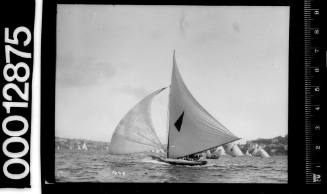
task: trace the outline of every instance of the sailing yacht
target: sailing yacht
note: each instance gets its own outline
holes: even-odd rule
[[[82,146],[83,151],[84,150],[88,150],[88,149],[85,142],[84,142]]]
[[[262,147],[257,144],[255,144],[255,148],[252,153],[252,156],[256,156],[264,158],[269,158],[270,156]]]
[[[160,157],[155,159],[172,164],[203,165],[207,161],[187,161],[180,159],[188,156],[206,151],[216,147],[241,139],[236,136],[206,111],[192,95],[186,86],[178,69],[175,57],[175,50],[173,56],[173,67],[170,87],[157,90],[147,96],[132,108],[119,123],[115,130],[110,143],[109,150],[110,154],[129,154],[141,152],[146,152],[155,149],[162,149],[163,147],[156,134],[152,122],[150,112],[151,103],[156,95],[160,94],[164,89],[169,89],[168,120],[169,127],[168,134],[167,158]]]
[[[226,154],[226,153],[223,147],[224,146],[221,146],[217,147],[215,151],[218,155],[219,156],[227,155]]]
[[[244,155],[240,149],[237,145],[238,144],[234,144],[234,142],[230,143],[229,143],[225,145],[224,145],[226,152],[228,155],[236,157],[238,156],[242,156]]]
[[[251,156],[253,155],[249,153],[249,149],[248,151],[247,149],[245,155],[247,156]]]

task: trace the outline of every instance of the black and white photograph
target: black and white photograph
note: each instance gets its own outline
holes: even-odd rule
[[[124,182],[147,183],[288,183],[288,145],[289,63],[290,6],[229,6],[117,5],[57,4],[56,21],[55,123],[55,182],[102,182],[107,183]]]

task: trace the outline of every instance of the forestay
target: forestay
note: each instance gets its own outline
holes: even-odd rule
[[[110,154],[130,154],[134,153],[150,151],[150,150],[162,148],[162,145],[159,140],[154,130],[150,113],[151,111],[151,104],[154,97],[166,88],[162,88],[152,93],[147,96],[131,109],[119,123],[115,130],[110,143],[109,150]]]
[[[196,153],[230,142],[234,141],[239,139],[207,112],[195,99],[191,94],[184,83],[178,69],[175,58],[175,54],[174,52],[173,61],[173,66],[169,99],[169,123],[168,146],[168,150],[167,157],[172,158],[178,158]]]

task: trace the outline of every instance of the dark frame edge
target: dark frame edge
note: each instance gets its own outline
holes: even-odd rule
[[[166,184],[130,183],[55,183],[54,163],[55,159],[54,154],[55,150],[54,146],[55,128],[54,124],[55,108],[55,87],[56,27],[56,8],[57,4],[92,3],[88,0],[60,0],[56,2],[52,1],[43,2],[42,40],[41,75],[41,167],[42,189],[47,193],[56,193],[71,188],[77,189],[81,191],[89,191],[97,193],[106,193],[110,191],[116,192],[121,191],[132,191],[137,192],[158,190],[170,192],[170,187],[186,188],[191,191],[202,191],[201,187],[212,189],[218,184],[191,184],[187,183],[169,184],[169,188]],[[250,5],[262,4],[259,5],[290,6],[290,24],[289,47],[289,114],[288,118],[289,124],[289,153],[288,157],[289,179],[288,184],[219,184],[219,187],[226,189],[239,185],[237,190],[250,189],[255,193],[273,193],[281,191],[279,190],[289,191],[294,187],[300,186],[304,184],[305,167],[304,156],[304,150],[298,147],[304,148],[304,91],[303,86],[304,82],[303,78],[304,70],[303,65],[304,59],[298,56],[304,54],[303,43],[303,1],[282,1],[268,1],[263,3],[258,1],[251,1]],[[122,2],[116,1],[112,1],[113,4],[134,4],[138,2],[126,1]],[[96,0],[93,4],[104,4],[110,2],[102,0]],[[246,1],[236,1],[236,5],[248,5]],[[223,0],[223,5],[234,5],[235,1],[227,3]],[[183,2],[179,4],[186,5],[184,1],[176,1],[175,3]],[[208,5],[205,3],[200,3],[200,5]],[[45,184],[45,181],[53,184]],[[139,4],[147,4],[143,2]]]

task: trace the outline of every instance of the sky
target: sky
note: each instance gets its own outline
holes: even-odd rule
[[[57,35],[55,136],[70,138],[80,138],[101,141],[109,141],[118,123],[131,108],[147,95],[160,88],[169,86],[171,77],[173,54],[175,49],[177,63],[185,84],[198,102],[213,116],[237,136],[245,140],[260,138],[270,138],[288,134],[288,75],[289,31],[289,7],[285,6],[263,7],[251,6],[153,6],[105,5],[57,5]],[[152,106],[152,117],[157,135],[163,144],[167,142],[167,124],[168,90],[156,96]]]

